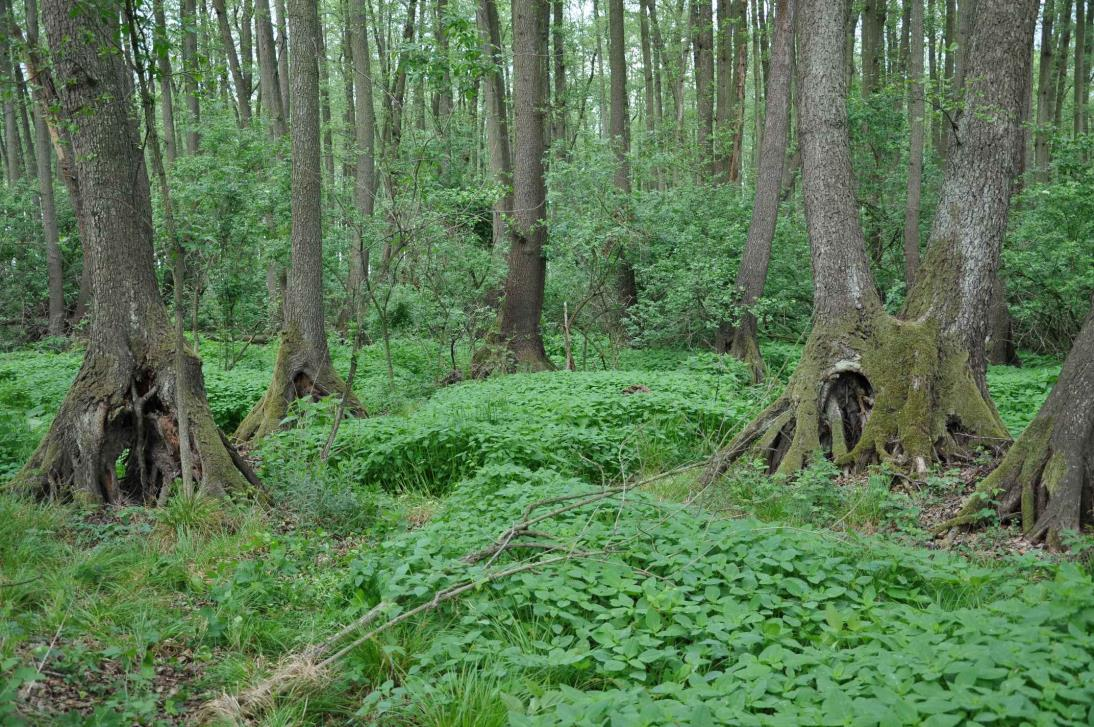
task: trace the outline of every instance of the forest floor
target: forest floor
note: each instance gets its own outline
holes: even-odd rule
[[[329,461],[318,458],[333,416],[329,403],[298,407],[289,428],[251,452],[272,495],[272,506],[176,496],[161,510],[29,503],[0,493],[0,724],[187,724],[199,719],[198,707],[221,694],[239,694],[383,601],[386,621],[464,582],[473,589],[386,630],[320,672],[309,671],[246,709],[241,721],[265,725],[360,723],[425,725],[706,724],[1090,724],[1094,719],[1094,609],[1089,540],[1076,541],[1075,556],[1065,560],[1024,544],[1011,524],[995,522],[946,542],[931,538],[929,528],[949,516],[990,467],[988,459],[912,481],[882,470],[850,477],[824,461],[791,480],[769,477],[746,465],[704,490],[696,485],[701,462],[776,393],[798,354],[792,345],[765,346],[772,384],[756,388],[736,363],[683,351],[625,351],[587,371],[511,376],[441,387],[449,353],[425,344],[396,341],[392,381],[379,346],[364,350],[357,391],[374,417],[345,423]],[[0,478],[9,476],[35,445],[79,366],[80,354],[31,351],[0,355]],[[230,430],[263,392],[272,362],[272,347],[253,347],[228,371],[226,346],[203,345],[210,404],[221,426]],[[1030,358],[1023,369],[992,368],[989,385],[1002,414],[1015,434],[1031,420],[1056,378],[1055,362]],[[505,536],[514,524],[542,515],[529,536]],[[344,369],[348,351],[335,347],[336,364]]]

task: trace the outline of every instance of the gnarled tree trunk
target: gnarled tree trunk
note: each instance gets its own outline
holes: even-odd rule
[[[135,119],[124,94],[126,69],[119,53],[102,49],[119,47],[115,31],[100,14],[72,12],[68,1],[47,0],[43,14],[52,49],[54,83],[59,115],[69,123],[74,160],[80,179],[81,209],[86,216],[84,246],[92,289],[92,318],[85,360],[47,435],[14,481],[17,488],[38,497],[83,498],[104,503],[162,501],[181,472],[180,446],[188,448],[194,481],[207,493],[218,494],[246,487],[245,465],[226,443],[211,417],[204,390],[200,361],[188,350],[183,357],[186,405],[190,436],[180,442],[174,341],[153,272],[152,221],[149,187]],[[125,468],[119,475],[119,459]]]
[[[975,522],[983,509],[992,498],[997,502],[996,511],[1001,517],[1020,511],[1023,531],[1029,540],[1044,540],[1053,548],[1061,548],[1063,534],[1094,522],[1094,309],[1092,309],[1072,347],[1053,390],[1038,414],[1011,448],[999,466],[981,484],[954,521],[945,524],[947,528],[954,525]]]
[[[291,238],[291,262],[280,344],[271,383],[264,396],[238,427],[234,437],[242,441],[263,437],[276,429],[284,417],[290,403],[301,397],[319,398],[334,394],[345,396],[350,412],[362,415],[363,409],[332,365],[326,337],[323,309],[320,150],[318,46],[318,18],[316,6],[308,0],[291,0],[288,11],[290,25],[289,40],[290,82],[293,98],[290,104],[292,161]]]
[[[1036,1],[981,0],[970,70],[970,99],[949,164],[926,263],[900,319],[885,314],[871,276],[854,198],[845,96],[846,3],[804,0],[801,9],[804,32],[801,39],[799,135],[803,159],[803,184],[814,274],[814,328],[785,394],[739,434],[708,471],[707,478],[717,475],[732,460],[750,451],[766,460],[770,471],[794,472],[823,451],[841,465],[858,468],[881,460],[923,471],[930,462],[963,458],[976,444],[998,444],[1009,438],[984,386],[984,322],[1003,235],[1019,145],[1019,120]]]

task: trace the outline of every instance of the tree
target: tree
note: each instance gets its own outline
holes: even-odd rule
[[[483,54],[488,63],[484,76],[484,95],[486,136],[492,175],[501,192],[493,207],[492,222],[492,244],[498,245],[505,234],[506,219],[512,211],[512,161],[506,107],[506,90],[502,72],[504,61],[501,44],[497,9],[494,0],[477,0],[477,19]]]
[[[374,212],[376,188],[375,155],[375,117],[372,82],[371,53],[368,42],[364,3],[360,0],[350,0],[351,12],[349,22],[349,32],[354,66],[353,71],[353,87],[356,100],[355,117],[355,144],[356,158],[354,182],[354,201],[359,220],[353,228],[349,283],[350,299],[360,305],[363,301],[360,288],[367,280],[369,263],[366,242],[362,229]]]
[[[1037,89],[1037,124],[1035,132],[1035,147],[1034,152],[1036,177],[1041,181],[1048,181],[1051,147],[1052,126],[1054,111],[1054,97],[1055,44],[1053,30],[1056,15],[1054,0],[1046,0],[1042,17]]]
[[[800,362],[784,394],[736,437],[707,473],[712,478],[745,452],[764,458],[770,471],[798,471],[817,451],[827,451],[843,467],[861,467],[879,460],[922,471],[933,461],[947,461],[979,444],[1000,444],[1009,437],[986,391],[984,348],[986,316],[1003,237],[1020,144],[1020,114],[1036,1],[982,0],[970,60],[968,107],[957,132],[959,143],[952,152],[923,270],[899,318],[885,314],[870,271],[853,191],[847,116],[844,30],[848,3],[807,0],[801,6],[803,28],[799,82],[799,136],[803,159],[803,186],[814,276],[813,328]]]
[[[546,191],[543,161],[545,150],[545,121],[548,104],[546,76],[546,27],[549,8],[548,0],[513,0],[513,116],[514,120],[513,213],[509,226],[510,246],[505,293],[500,316],[500,336],[517,367],[535,370],[554,368],[545,352],[540,329],[546,272],[544,249],[547,237],[546,219]]]
[[[705,177],[714,174],[713,122],[714,118],[714,59],[713,52],[714,38],[711,0],[691,0],[691,16],[693,40],[696,93],[696,105],[698,117],[698,141],[701,176]]]
[[[621,197],[622,208],[620,214],[627,216],[631,186],[629,160],[630,138],[625,50],[624,15],[622,0],[609,0],[609,56],[611,105],[610,110],[610,141],[616,157],[614,184]],[[619,238],[615,243],[618,254],[617,293],[619,304],[624,312],[637,301],[637,287],[634,270],[627,257],[628,250],[625,240]]]
[[[250,99],[251,91],[249,79],[245,77],[232,35],[225,0],[213,0],[214,7],[221,44],[225,50],[235,89],[236,106],[241,126],[249,128],[251,120],[251,112]]]
[[[128,74],[119,51],[103,51],[121,45],[111,18],[90,6],[73,7],[63,0],[46,0],[42,12],[52,51],[53,81],[46,84],[56,92],[53,106],[70,129],[74,161],[79,175],[86,234],[83,242],[93,290],[91,323],[85,360],[47,435],[15,480],[16,488],[41,498],[81,496],[102,503],[162,501],[181,472],[180,445],[190,452],[194,478],[204,492],[216,495],[245,488],[244,466],[214,424],[205,395],[200,361],[189,350],[182,356],[190,437],[180,443],[175,404],[178,384],[173,336],[157,288],[153,266],[152,221],[149,185],[135,119],[124,92]],[[117,475],[117,462],[125,452],[124,475]]]
[[[287,132],[281,88],[278,76],[278,69],[269,0],[255,0],[255,16],[261,99],[269,119],[271,137],[277,138],[284,136]]]
[[[160,49],[157,53],[157,68],[160,85],[160,101],[166,157],[168,164],[173,164],[177,156],[176,130],[174,120],[174,113],[172,75],[170,56],[167,50],[169,46],[163,0],[153,0],[154,34],[156,46]]]
[[[288,12],[290,24],[289,76],[292,99],[290,104],[291,120],[292,178],[291,218],[292,222],[291,260],[280,344],[270,385],[263,397],[238,427],[235,436],[240,442],[263,437],[279,427],[291,402],[304,397],[316,399],[330,395],[345,396],[349,411],[363,415],[363,409],[332,365],[325,331],[322,276],[323,268],[322,252],[318,45],[319,22],[316,4],[310,0],[291,0]]]
[[[1094,309],[1092,309],[1074,343],[1051,393],[1041,409],[998,466],[980,485],[955,519],[946,524],[946,528],[979,520],[981,511],[989,501],[996,501],[995,511],[1001,517],[1020,512],[1023,532],[1032,541],[1044,541],[1055,550],[1065,545],[1063,537],[1068,531],[1077,532],[1092,521],[1091,503],[1094,499]]]
[[[200,137],[198,128],[200,123],[200,107],[198,93],[198,61],[197,56],[198,22],[196,10],[196,0],[180,0],[180,19],[182,30],[183,95],[188,114],[185,137],[187,154],[192,155],[199,153]]]
[[[723,323],[719,336],[720,352],[727,352],[750,365],[755,381],[763,378],[763,363],[756,340],[757,319],[750,309],[763,294],[777,219],[782,180],[786,162],[789,127],[790,79],[793,67],[793,50],[794,0],[780,0],[776,5],[771,64],[766,95],[765,127],[760,155],[760,167],[747,243],[738,272],[736,282],[740,305],[744,310],[736,327]]]
[[[910,0],[910,13],[908,79],[908,111],[910,135],[907,190],[904,229],[904,253],[906,286],[912,287],[919,262],[920,245],[919,236],[920,208],[922,180],[924,136],[923,37],[923,0]]]

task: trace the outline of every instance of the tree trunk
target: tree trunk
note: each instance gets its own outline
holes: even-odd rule
[[[180,0],[180,21],[182,28],[183,95],[188,114],[185,138],[187,155],[195,155],[199,152],[200,140],[198,129],[200,121],[200,108],[198,96],[198,80],[197,53],[198,24],[195,0]]]
[[[616,159],[614,183],[620,194],[621,212],[624,218],[629,217],[631,185],[629,160],[630,140],[623,0],[609,0],[609,44],[611,87],[610,129],[612,146]],[[626,233],[621,233],[615,244],[618,251],[617,296],[622,312],[626,312],[637,301],[637,287],[633,268],[628,259],[628,246],[624,238]]]
[[[736,282],[742,314],[728,347],[728,353],[749,364],[756,382],[763,380],[764,368],[757,341],[757,319],[750,309],[763,294],[777,220],[780,195],[786,161],[789,132],[790,80],[793,68],[794,22],[795,0],[778,0],[775,9],[775,25],[766,96],[765,128],[760,156],[760,164],[748,239],[738,272]],[[722,324],[723,340],[728,337],[729,326]]]
[[[24,163],[19,137],[15,104],[14,82],[10,41],[13,21],[7,0],[0,0],[0,88],[2,88],[5,156],[8,186],[14,186],[23,175]]]
[[[280,87],[281,100],[284,116],[288,119],[291,113],[291,101],[289,67],[289,57],[290,51],[288,42],[286,18],[287,14],[286,5],[286,0],[274,0],[276,15],[276,29],[277,77]]]
[[[1072,31],[1072,5],[1071,0],[1065,0],[1059,18],[1060,37],[1058,47],[1055,54],[1057,61],[1054,101],[1053,125],[1055,131],[1062,127],[1062,116],[1063,102],[1066,95],[1071,37]]]
[[[656,0],[641,0],[646,7],[648,13],[653,51],[654,83],[656,103],[655,107],[656,117],[656,128],[661,128],[664,116],[664,90],[665,82],[663,70],[665,59],[665,47],[656,10]]]
[[[500,321],[500,335],[517,368],[536,370],[553,369],[544,349],[540,328],[546,270],[544,251],[547,235],[546,224],[546,192],[543,163],[545,148],[545,112],[548,100],[545,75],[546,29],[549,8],[548,0],[513,0],[513,91],[515,151],[513,181],[514,191],[512,223],[509,227],[511,245],[508,262],[508,273]]]
[[[715,38],[716,54],[716,102],[713,170],[718,182],[728,181],[729,173],[729,163],[733,114],[732,73],[732,22],[730,18],[730,0],[717,0],[717,29]]]
[[[362,414],[364,410],[332,365],[326,337],[323,308],[320,148],[319,74],[319,22],[316,4],[308,0],[290,0],[290,50],[292,181],[291,216],[291,263],[280,345],[270,386],[262,399],[240,425],[235,434],[237,439],[245,441],[263,437],[278,427],[292,401],[304,397],[316,399],[329,395],[345,397],[351,412]]]
[[[560,154],[564,158],[566,154],[568,133],[567,120],[566,75],[564,34],[564,0],[552,0],[551,4],[553,16],[551,31],[552,35],[551,39],[553,63],[553,77],[554,95],[551,138],[556,141],[561,141]]]
[[[1085,133],[1085,117],[1088,98],[1087,84],[1088,80],[1088,70],[1086,65],[1087,53],[1087,27],[1086,15],[1088,11],[1088,3],[1083,0],[1076,0],[1076,16],[1074,74],[1073,123],[1073,136],[1078,136]],[[1094,12],[1094,6],[1090,6],[1090,12]]]
[[[484,95],[486,132],[492,175],[501,192],[493,207],[492,224],[492,243],[498,246],[506,233],[506,221],[512,211],[512,164],[506,107],[506,91],[502,73],[505,61],[502,51],[497,9],[494,0],[478,0],[477,17],[483,55],[490,63],[484,77]]]
[[[607,98],[603,60],[604,56],[602,33],[599,14],[599,0],[592,0],[592,9],[593,29],[596,39],[596,68],[599,104],[598,103],[599,133],[601,139],[607,135],[608,122],[606,120]]]
[[[1055,48],[1053,29],[1056,14],[1054,0],[1045,0],[1042,21],[1041,42],[1037,90],[1037,127],[1035,132],[1034,155],[1035,175],[1038,181],[1043,182],[1048,181],[1052,136],[1052,118],[1054,111],[1053,90],[1054,92]]]
[[[255,0],[255,17],[261,98],[269,118],[271,136],[276,140],[288,133],[279,77],[270,7],[270,0]]]
[[[364,227],[373,215],[377,188],[375,166],[375,123],[371,62],[371,50],[368,42],[365,12],[363,3],[350,0],[352,10],[350,20],[350,39],[354,65],[353,88],[357,102],[355,112],[355,143],[356,157],[354,187],[354,204],[359,218],[353,227],[349,292],[350,298],[358,307],[355,313],[360,311],[365,299],[362,287],[368,282],[369,252],[363,232]]]
[[[330,85],[329,62],[327,57],[325,27],[320,18],[317,35],[320,91],[322,164],[329,183],[333,185],[335,172],[335,164],[333,142],[332,113],[330,98]]]
[[[1069,532],[1076,533],[1094,523],[1094,338],[1094,314],[1091,310],[1064,364],[1054,388],[1038,414],[1014,444],[998,467],[982,482],[955,519],[945,524],[946,528],[978,521],[983,508],[991,501],[997,501],[996,511],[1000,517],[1020,512],[1023,532],[1032,541],[1044,540],[1051,548],[1058,549],[1067,545],[1062,536]]]
[[[652,135],[656,127],[656,99],[654,85],[654,71],[652,59],[652,50],[649,29],[649,22],[645,0],[640,0],[639,7],[640,35],[640,45],[643,73],[643,87],[645,126],[647,134],[646,144],[650,144],[652,140]]]
[[[997,273],[993,282],[987,330],[987,340],[985,346],[987,363],[995,365],[1010,365],[1017,366],[1021,363],[1014,345],[1012,329],[1012,323],[1007,302],[1005,283],[1001,276]]]
[[[235,89],[236,106],[240,121],[240,125],[245,128],[250,126],[251,121],[250,98],[250,88],[244,76],[240,61],[232,35],[227,13],[225,0],[213,0],[220,40],[226,54]]]
[[[168,50],[169,46],[163,0],[153,0],[153,6],[155,43],[162,50],[157,53],[157,65],[160,87],[160,104],[167,163],[172,165],[177,157],[177,135],[174,120],[173,91],[172,82],[172,69]]]
[[[845,44],[847,1],[803,0],[800,10],[802,27],[799,90],[799,137],[803,160],[803,186],[814,273],[814,325],[800,363],[783,395],[737,436],[708,469],[707,480],[719,475],[734,459],[749,454],[764,458],[770,471],[789,473],[802,468],[816,451],[827,452],[841,466],[858,469],[879,461],[924,472],[930,462],[965,458],[977,444],[999,445],[1007,439],[1006,430],[982,386],[981,368],[986,313],[1006,217],[1019,137],[1018,120],[1037,1],[981,0],[970,70],[969,113],[963,114],[956,146],[947,167],[942,196],[926,261],[901,319],[885,315],[870,272],[853,192],[846,99]]]
[[[149,187],[135,121],[125,100],[125,68],[117,51],[102,52],[117,43],[117,35],[100,14],[71,13],[70,2],[46,0],[43,14],[52,49],[54,83],[61,117],[71,122],[71,137],[87,219],[86,259],[94,292],[92,320],[84,363],[44,440],[16,478],[17,488],[42,498],[80,496],[103,503],[151,503],[162,500],[173,480],[181,474],[180,445],[189,451],[194,479],[211,495],[246,488],[241,461],[222,438],[208,409],[199,359],[188,351],[182,356],[190,437],[180,441],[175,404],[179,379],[174,364],[175,346],[153,272],[152,221]],[[117,461],[126,453],[123,476],[117,474]]]
[[[696,104],[698,120],[698,137],[700,180],[705,182],[713,173],[714,68],[713,48],[714,42],[711,0],[691,0],[691,6],[696,93]]]
[[[920,248],[919,234],[924,138],[924,116],[925,110],[923,76],[923,0],[910,0],[909,56],[907,65],[908,75],[908,110],[910,138],[906,204],[903,236],[905,277],[906,287],[911,290],[919,264]]]
[[[732,148],[728,165],[728,178],[731,183],[741,182],[741,170],[743,155],[743,143],[745,120],[745,98],[748,63],[748,53],[749,35],[747,13],[747,0],[735,0],[737,9],[734,31],[736,55],[736,64],[734,68],[733,84],[736,110],[732,134]]]

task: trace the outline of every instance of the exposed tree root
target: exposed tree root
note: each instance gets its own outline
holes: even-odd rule
[[[316,401],[331,395],[344,397],[346,410],[354,416],[363,416],[367,414],[363,406],[330,363],[328,355],[321,355],[313,349],[295,329],[290,327],[283,331],[270,385],[261,399],[239,425],[234,435],[235,441],[244,442],[260,439],[277,430],[287,415],[289,406],[297,399],[308,397]]]
[[[90,350],[49,431],[23,469],[13,480],[14,488],[39,499],[70,499],[78,496],[97,503],[163,504],[170,492],[171,485],[181,474],[174,360],[169,334],[148,344],[136,343],[122,356]],[[248,482],[257,488],[260,482],[243,459],[225,442],[207,406],[199,360],[188,352],[186,356],[186,406],[188,415],[193,479],[206,494],[216,495],[247,490]]]
[[[1056,385],[1041,410],[997,467],[981,484],[955,517],[937,527],[936,532],[947,531],[954,527],[973,524],[981,520],[983,511],[992,507],[1000,518],[1020,512],[1024,534],[1031,541],[1044,541],[1052,549],[1064,548],[1063,533],[1094,524],[1094,319],[1088,319],[1065,364]]]
[[[922,472],[932,463],[958,461],[971,456],[976,446],[1001,446],[1010,439],[991,401],[980,392],[969,370],[966,353],[942,339],[933,321],[901,321],[878,312],[840,323],[816,326],[784,394],[743,430],[714,460],[703,477],[709,483],[741,457],[762,459],[769,473],[792,473],[804,468],[815,455],[827,456],[843,467],[857,470],[879,462]]]

